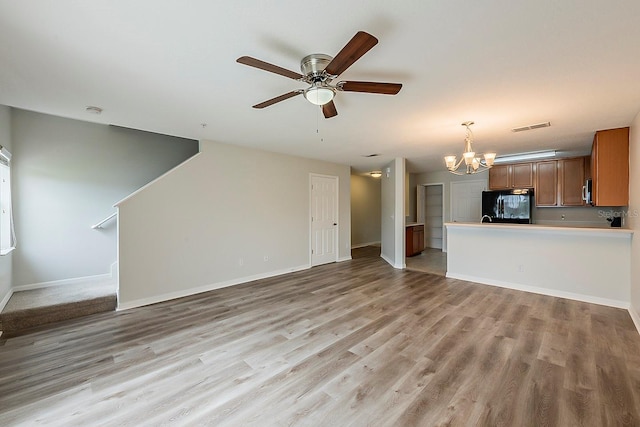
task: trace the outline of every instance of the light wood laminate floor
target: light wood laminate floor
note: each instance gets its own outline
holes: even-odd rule
[[[107,426],[205,425],[226,426],[439,426],[601,426],[640,425],[640,338],[625,310],[464,282],[422,273],[392,269],[370,248],[353,253],[355,259],[142,308],[95,315],[50,326],[19,337],[0,340],[0,425]]]
[[[427,273],[429,273],[441,276],[446,276],[447,262],[447,254],[440,249],[430,248],[425,248],[420,254],[410,257],[406,257],[405,262],[407,270],[417,271]]]

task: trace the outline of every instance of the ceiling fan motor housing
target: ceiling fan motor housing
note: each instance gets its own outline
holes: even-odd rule
[[[312,54],[302,58],[300,67],[302,74],[306,76],[311,82],[320,80],[324,80],[324,70],[326,66],[330,63],[333,58],[331,56],[323,54]],[[322,79],[318,79],[318,77],[322,77]]]

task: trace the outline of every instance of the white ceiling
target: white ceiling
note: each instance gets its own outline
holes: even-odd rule
[[[305,2],[290,0],[193,1],[139,0],[84,1],[80,0],[0,0],[0,104],[61,116],[191,138],[237,144],[351,165],[357,172],[377,169],[395,157],[407,157],[410,171],[443,170],[442,155],[462,153],[464,130],[459,123],[473,119],[476,152],[494,150],[503,154],[551,148],[573,151],[587,151],[595,130],[628,126],[640,109],[640,0],[572,0],[468,1],[406,0],[402,1],[364,0]],[[287,78],[236,63],[235,59],[246,54],[297,72],[301,57],[311,53],[336,54],[359,29],[377,36],[379,43],[337,79],[404,83],[397,96],[339,92],[335,101],[339,116],[326,120],[318,109],[299,96],[258,111],[250,106],[305,85]],[[513,134],[510,128],[551,120],[552,127]],[[101,115],[91,115],[84,110],[91,104],[105,109]],[[380,152],[376,159],[361,156]]]

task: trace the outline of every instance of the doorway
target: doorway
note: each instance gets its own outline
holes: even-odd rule
[[[315,266],[329,263],[337,261],[338,247],[338,177],[311,174],[310,179],[310,196],[311,250],[311,266]]]
[[[424,250],[420,255],[412,257],[406,258],[406,267],[410,270],[425,272],[444,276],[446,273],[446,253],[443,252],[444,242],[444,183],[417,184],[416,207],[417,213],[416,217],[417,223],[424,223]]]

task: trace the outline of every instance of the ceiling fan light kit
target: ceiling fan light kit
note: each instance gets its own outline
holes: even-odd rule
[[[395,95],[401,90],[403,84],[393,83],[342,81],[335,84],[330,83],[379,42],[375,37],[360,30],[342,49],[335,57],[323,54],[312,54],[303,58],[300,64],[301,74],[280,67],[248,56],[239,57],[236,62],[280,75],[309,84],[308,88],[295,90],[255,105],[252,107],[261,109],[290,98],[302,93],[309,102],[315,105],[321,106],[325,119],[337,116],[337,110],[333,101],[337,91],[369,93]]]
[[[332,101],[335,95],[335,90],[329,86],[317,85],[315,84],[305,90],[304,93],[305,98],[312,104],[321,106],[326,104]]]
[[[445,163],[448,170],[452,173],[458,175],[462,175],[473,174],[485,171],[489,169],[493,166],[496,157],[496,153],[494,152],[485,153],[482,159],[476,156],[476,154],[472,147],[473,137],[470,127],[475,123],[472,121],[468,121],[460,124],[466,128],[465,145],[461,161],[457,162],[457,157],[452,155],[444,157]],[[462,172],[458,170],[464,161],[465,167]]]

